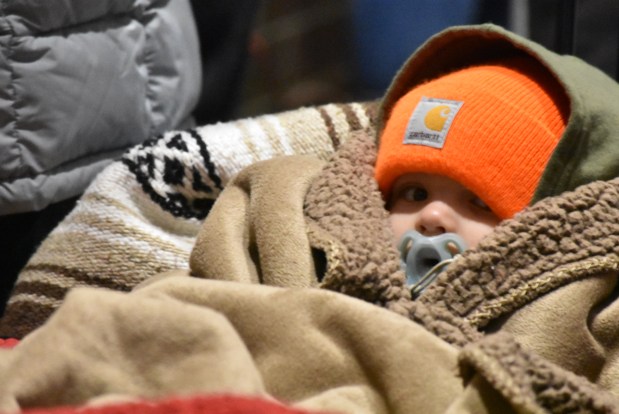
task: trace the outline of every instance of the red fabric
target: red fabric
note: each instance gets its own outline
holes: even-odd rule
[[[19,343],[19,340],[11,338],[5,339],[1,339],[0,337],[0,348],[12,348]]]
[[[188,398],[174,398],[161,401],[152,401],[134,402],[98,407],[73,407],[42,409],[32,409],[23,411],[24,414],[125,414],[133,413],[144,414],[250,414],[320,414],[319,412],[296,409],[260,398],[223,395],[225,396],[203,396]]]

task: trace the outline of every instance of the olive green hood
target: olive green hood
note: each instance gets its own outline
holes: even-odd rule
[[[483,25],[453,27],[432,37],[413,54],[398,72],[383,99],[379,116],[377,132],[379,137],[383,126],[397,100],[413,87],[448,72],[478,63],[524,54],[533,57],[553,75],[563,87],[569,100],[570,112],[567,126],[542,175],[531,203],[546,197],[558,194],[596,180],[609,180],[619,175],[619,84],[598,69],[573,56],[559,55],[531,41],[492,24]]]

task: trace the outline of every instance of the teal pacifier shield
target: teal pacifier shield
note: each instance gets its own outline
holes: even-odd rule
[[[425,236],[414,230],[410,230],[404,234],[399,244],[399,249],[401,256],[401,262],[406,275],[407,285],[411,286],[419,283],[421,279],[440,263],[449,260],[467,248],[463,239],[455,233],[446,233],[429,237]]]

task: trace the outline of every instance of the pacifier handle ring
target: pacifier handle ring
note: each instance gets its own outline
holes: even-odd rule
[[[410,292],[413,299],[417,299],[423,292],[438,276],[441,271],[455,259],[455,258],[445,260],[438,263],[434,266],[416,283],[410,287]]]

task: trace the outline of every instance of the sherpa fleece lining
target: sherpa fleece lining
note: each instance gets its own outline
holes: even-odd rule
[[[374,166],[376,151],[372,131],[359,131],[341,146],[311,185],[305,199],[305,212],[308,223],[308,236],[313,247],[323,250],[327,259],[327,267],[321,287],[337,291],[387,308],[419,323],[431,332],[452,344],[461,346],[481,336],[469,323],[441,306],[434,306],[412,301],[408,289],[404,284],[404,275],[400,268],[398,253],[393,244],[393,235],[388,220],[388,214],[374,178]]]
[[[595,182],[558,197],[548,198],[525,210],[512,219],[505,221],[475,249],[467,251],[446,270],[419,300],[424,303],[442,307],[457,317],[464,318],[479,329],[483,329],[488,323],[512,312],[551,291],[576,280],[595,275],[619,270],[619,178],[606,182]]]

